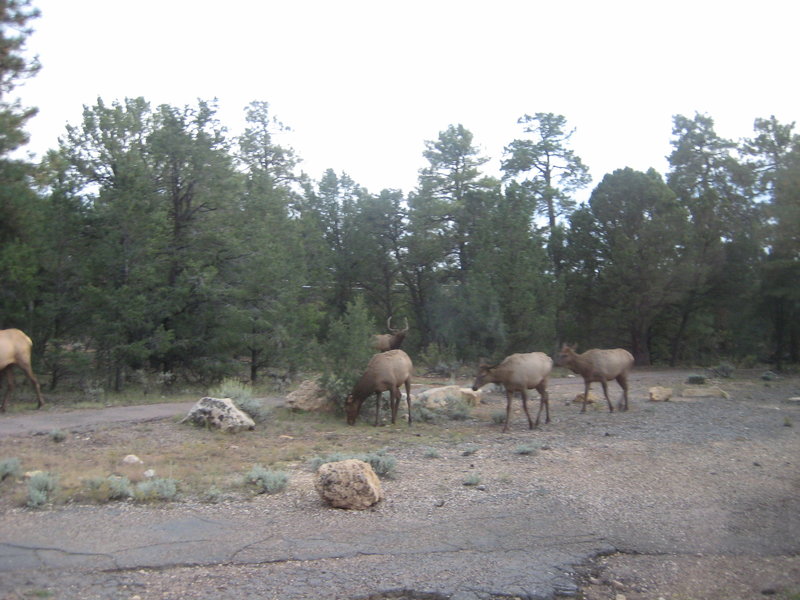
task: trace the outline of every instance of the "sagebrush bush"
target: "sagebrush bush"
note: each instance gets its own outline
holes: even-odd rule
[[[84,481],[84,485],[90,498],[98,502],[108,502],[112,500],[125,500],[132,497],[134,493],[130,481],[125,477],[113,475],[105,478],[101,477],[94,478]]]
[[[21,472],[21,461],[17,458],[9,458],[0,460],[0,482],[8,477],[17,478]]]
[[[209,396],[217,398],[230,398],[238,406],[241,401],[248,401],[252,399],[252,390],[250,386],[241,382],[237,379],[233,378],[227,378],[215,387],[209,390]]]
[[[316,471],[322,464],[350,459],[356,459],[368,463],[378,477],[389,477],[393,476],[397,461],[392,455],[387,454],[385,450],[380,450],[376,452],[364,454],[353,454],[335,453],[322,457],[315,457],[309,461],[312,470]]]
[[[504,410],[502,411],[493,411],[491,414],[491,418],[493,423],[499,425],[504,424],[506,417],[506,411]]]
[[[178,488],[177,481],[171,478],[154,478],[149,480],[138,483],[134,489],[133,494],[134,501],[142,502],[169,501],[176,499]]]
[[[536,453],[539,449],[538,445],[532,444],[525,444],[519,446],[515,449],[515,453],[521,455],[532,455]]]
[[[470,415],[470,409],[468,405],[460,399],[448,404],[446,411],[447,416],[452,420],[460,421],[467,420]]]
[[[463,485],[468,486],[475,486],[479,484],[481,480],[481,476],[475,473],[471,473],[463,480]]]
[[[32,475],[28,481],[28,495],[27,506],[34,508],[40,507],[52,500],[58,487],[57,477],[49,472],[37,472]]]
[[[252,468],[246,476],[246,482],[256,487],[257,493],[267,493],[272,494],[282,491],[288,483],[289,477],[288,473],[281,471],[272,471],[258,465]]]
[[[57,429],[53,429],[55,430],[50,431],[49,436],[52,441],[57,443],[62,442],[67,439],[67,434],[61,430]]]
[[[253,397],[234,401],[235,405],[242,411],[252,418],[256,423],[262,423],[268,420],[270,413],[269,409],[264,404],[262,400]]]

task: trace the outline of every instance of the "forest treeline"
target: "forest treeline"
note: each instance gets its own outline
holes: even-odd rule
[[[67,125],[58,145],[36,164],[12,157],[26,142],[24,125],[35,112],[7,99],[10,91],[39,66],[21,57],[26,31],[14,37],[4,27],[0,68],[0,328],[19,327],[33,337],[38,370],[51,384],[96,378],[117,389],[143,373],[208,382],[235,375],[256,381],[267,372],[322,368],[351,347],[366,346],[368,334],[384,332],[387,317],[411,324],[404,346],[420,365],[469,363],[518,351],[552,351],[563,341],[585,347],[625,347],[639,364],[798,363],[800,356],[800,139],[793,126],[770,118],[755,118],[753,138],[735,141],[718,136],[710,115],[674,116],[668,173],[635,171],[622,165],[596,182],[569,144],[572,131],[565,116],[548,112],[520,117],[519,137],[506,145],[499,178],[483,172],[485,162],[464,125],[450,125],[424,146],[426,163],[412,192],[387,189],[372,193],[345,174],[327,170],[317,181],[301,170],[301,156],[276,141],[285,127],[261,100],[246,107],[247,127],[241,136],[230,136],[216,117],[216,102],[200,101],[190,106],[152,105],[142,97],[86,105],[81,122]],[[3,23],[24,23],[36,13],[26,0],[5,3]],[[594,184],[587,203],[576,203],[575,192]]]

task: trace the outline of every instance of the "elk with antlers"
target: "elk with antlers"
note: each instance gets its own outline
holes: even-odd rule
[[[392,317],[390,316],[387,321],[387,328],[390,333],[384,334],[377,334],[373,336],[371,346],[378,352],[384,352],[392,350],[400,349],[401,346],[409,330],[409,325],[407,317],[405,320],[405,328],[401,329],[395,329],[391,327],[391,323]]]

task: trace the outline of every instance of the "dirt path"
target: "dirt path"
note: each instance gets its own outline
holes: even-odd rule
[[[583,597],[589,600],[680,600],[710,598],[741,600],[763,597],[797,600],[800,583],[800,406],[786,399],[800,395],[800,379],[788,378],[768,385],[755,378],[719,382],[730,397],[647,403],[649,385],[681,385],[686,373],[640,371],[633,380],[630,412],[620,414],[598,409],[583,415],[563,402],[582,389],[581,381],[563,378],[552,382],[553,423],[530,433],[517,409],[509,435],[486,423],[476,423],[464,443],[441,445],[437,459],[426,458],[426,448],[406,444],[390,450],[398,459],[398,476],[385,482],[386,500],[370,511],[348,512],[324,508],[313,490],[313,474],[299,470],[286,493],[212,505],[188,501],[159,507],[124,504],[70,506],[44,511],[13,509],[0,514],[0,598],[121,599],[369,598],[489,600],[503,598]],[[120,408],[85,414],[82,427],[98,427]],[[52,429],[47,412],[14,416],[19,432],[24,419],[43,420],[40,431]],[[480,473],[481,489],[461,485],[466,474]],[[171,420],[161,418],[153,427],[154,434],[175,429]],[[535,440],[539,451],[531,456],[520,455],[516,449]],[[159,409],[153,407],[129,407],[135,419]],[[504,406],[502,396],[491,396],[489,406]]]

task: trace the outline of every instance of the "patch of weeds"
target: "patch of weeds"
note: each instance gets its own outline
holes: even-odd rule
[[[138,502],[152,502],[161,501],[165,502],[174,500],[177,496],[178,487],[176,479],[168,478],[155,478],[138,483],[135,487],[133,493],[133,498]]]
[[[32,475],[28,481],[28,499],[26,503],[28,507],[37,508],[42,506],[52,501],[58,486],[57,477],[49,472],[37,472]]]
[[[687,377],[686,383],[694,385],[701,385],[706,383],[706,377],[702,375],[691,375]]]
[[[211,486],[201,497],[201,501],[205,503],[212,504],[216,504],[224,500],[224,493],[215,486]]]
[[[257,423],[262,423],[268,420],[270,413],[269,409],[265,407],[262,400],[253,397],[239,400],[235,400],[235,405],[241,410],[249,416]]]
[[[783,426],[788,427],[793,427],[793,422],[790,417],[786,416],[788,417],[784,417]]]
[[[388,453],[383,449],[376,452],[365,454],[355,454],[335,453],[322,457],[315,457],[309,461],[311,469],[315,471],[323,464],[350,459],[356,459],[368,463],[379,477],[393,477],[396,464],[396,458]]]
[[[86,489],[89,499],[102,503],[114,500],[124,500],[133,497],[134,493],[129,479],[121,476],[112,475],[106,478],[100,477],[94,478],[84,481],[84,485]]]
[[[506,411],[492,411],[491,416],[492,422],[497,425],[501,425],[504,424],[506,417]]]
[[[209,390],[209,396],[216,398],[229,398],[238,406],[241,401],[252,399],[252,390],[250,386],[242,383],[236,379],[232,378],[226,378],[217,386]]]
[[[475,445],[468,445],[462,450],[461,455],[464,456],[470,456],[474,454],[479,450],[479,446]]]
[[[519,455],[533,455],[537,453],[539,449],[539,446],[534,444],[524,444],[519,446],[515,449],[515,453]]]
[[[44,589],[34,589],[23,592],[23,596],[27,598],[50,598],[55,596],[54,592]]]
[[[471,473],[466,477],[462,483],[465,486],[476,486],[480,484],[481,478],[479,474],[475,473]]]
[[[470,411],[469,407],[466,403],[459,399],[459,400],[452,403],[448,403],[446,414],[451,420],[460,421],[467,420],[470,416]]]
[[[426,407],[419,405],[414,405],[412,408],[412,421],[420,423],[428,423],[435,424],[440,423],[443,419],[442,415],[439,413]]]
[[[440,454],[438,450],[434,448],[430,448],[426,450],[424,454],[423,453],[424,458],[429,458],[431,459],[436,458],[440,458]]]
[[[17,458],[10,458],[6,459],[0,460],[0,481],[2,481],[9,477],[15,478],[19,476],[21,472],[21,461]]]
[[[288,473],[281,471],[274,471],[266,469],[258,465],[252,468],[245,477],[245,482],[255,486],[258,494],[265,493],[273,494],[284,490],[288,482],[289,477]]]
[[[59,429],[55,429],[49,432],[49,436],[52,442],[59,443],[65,441],[67,437],[66,433]]]

